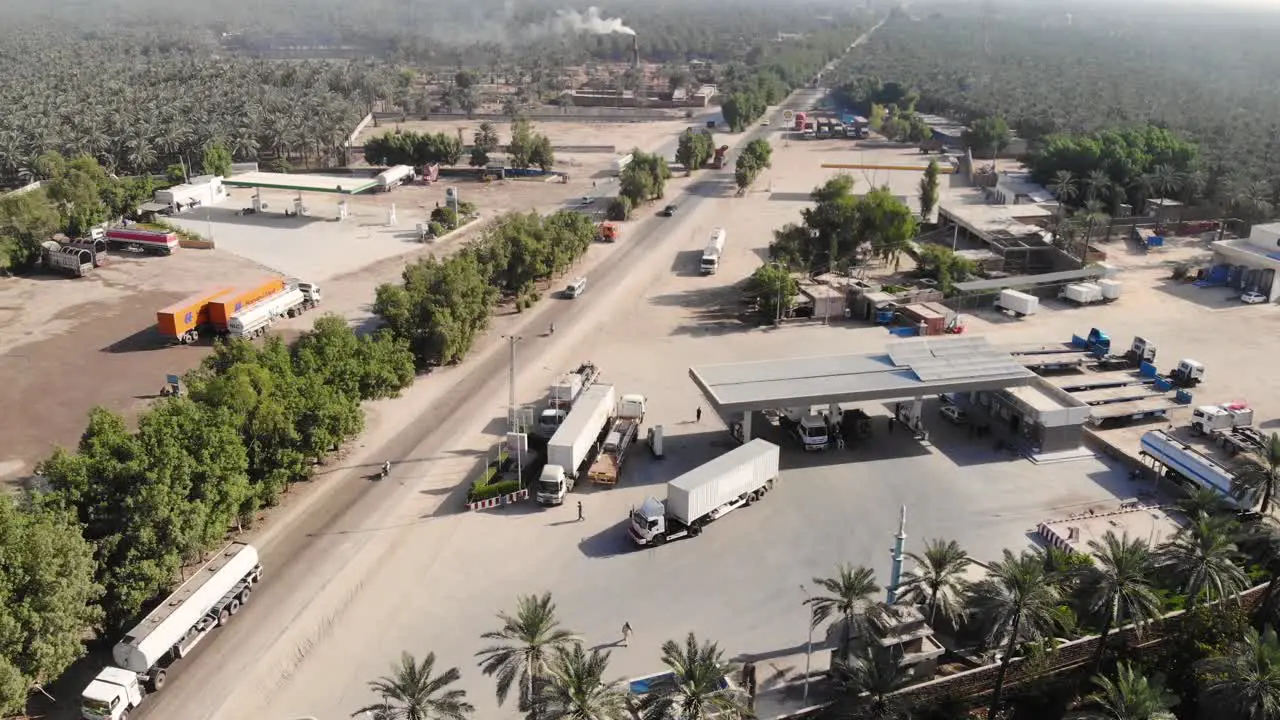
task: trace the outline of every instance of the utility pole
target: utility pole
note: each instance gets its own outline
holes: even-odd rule
[[[900,524],[892,554],[891,576],[887,591],[887,603],[891,605],[895,603],[898,589],[901,579],[904,556],[906,535],[905,533],[906,509],[905,505],[901,507]]]
[[[522,336],[512,335],[501,336],[509,342],[510,350],[509,385],[508,414],[508,432],[519,432],[516,420],[516,344],[522,340]]]

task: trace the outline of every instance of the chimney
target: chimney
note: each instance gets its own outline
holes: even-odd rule
[[[631,67],[634,69],[638,69],[640,60],[639,59],[638,37],[634,34],[633,37]]]

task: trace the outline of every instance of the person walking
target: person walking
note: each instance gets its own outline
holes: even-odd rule
[[[622,646],[626,648],[629,644],[629,640],[633,632],[629,622],[624,622],[622,629]]]
[[[700,422],[702,414],[702,407],[698,406],[695,413],[696,422]]]
[[[577,520],[582,522],[584,519],[584,514],[582,502],[578,500],[577,505],[577,511],[578,515]]]

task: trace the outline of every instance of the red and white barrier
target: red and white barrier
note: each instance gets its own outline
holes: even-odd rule
[[[516,492],[484,500],[474,502],[467,505],[468,509],[473,510],[489,509],[494,507],[509,504],[529,498],[529,489],[521,489]]]

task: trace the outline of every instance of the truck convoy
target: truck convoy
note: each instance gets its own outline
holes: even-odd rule
[[[605,440],[588,471],[588,478],[594,483],[606,485],[614,485],[619,481],[628,450],[636,439],[644,419],[647,402],[643,395],[627,394],[620,399],[617,413],[605,436]]]
[[[547,464],[543,469],[539,479],[536,500],[543,505],[558,505],[563,503],[566,494],[572,490],[595,445],[617,411],[616,391],[613,385],[597,384],[583,391],[547,445]]]
[[[658,546],[668,541],[700,534],[704,526],[734,510],[759,500],[774,486],[779,475],[779,447],[765,440],[756,439],[678,477],[667,484],[667,498],[665,502],[649,496],[640,507],[631,511],[628,532],[633,542],[641,546]]]
[[[89,249],[71,246],[64,246],[54,240],[42,242],[41,262],[48,269],[74,277],[83,277],[91,273],[95,266],[94,253]]]
[[[176,233],[157,226],[134,225],[109,229],[105,233],[105,238],[113,248],[160,255],[170,255],[179,245]]]
[[[726,240],[726,232],[724,228],[714,228],[700,260],[700,271],[702,275],[711,275],[717,272]]]
[[[262,331],[282,315],[292,317],[320,302],[320,290],[316,284],[273,277],[241,287],[217,287],[195,294],[157,312],[157,328],[161,335],[173,343],[186,344],[197,342],[202,331],[246,337]]]
[[[103,668],[82,692],[81,710],[84,720],[124,720],[142,701],[146,693],[158,692],[165,684],[169,667],[174,661],[185,656],[215,628],[223,625],[248,602],[253,588],[261,579],[262,570],[256,549],[244,543],[232,543],[206,564],[150,613],[113,648],[112,656],[116,665]]]
[[[548,438],[553,436],[582,392],[593,385],[600,373],[599,368],[589,361],[581,364],[576,370],[566,373],[550,386],[548,407],[539,415],[538,426],[539,434]]]

